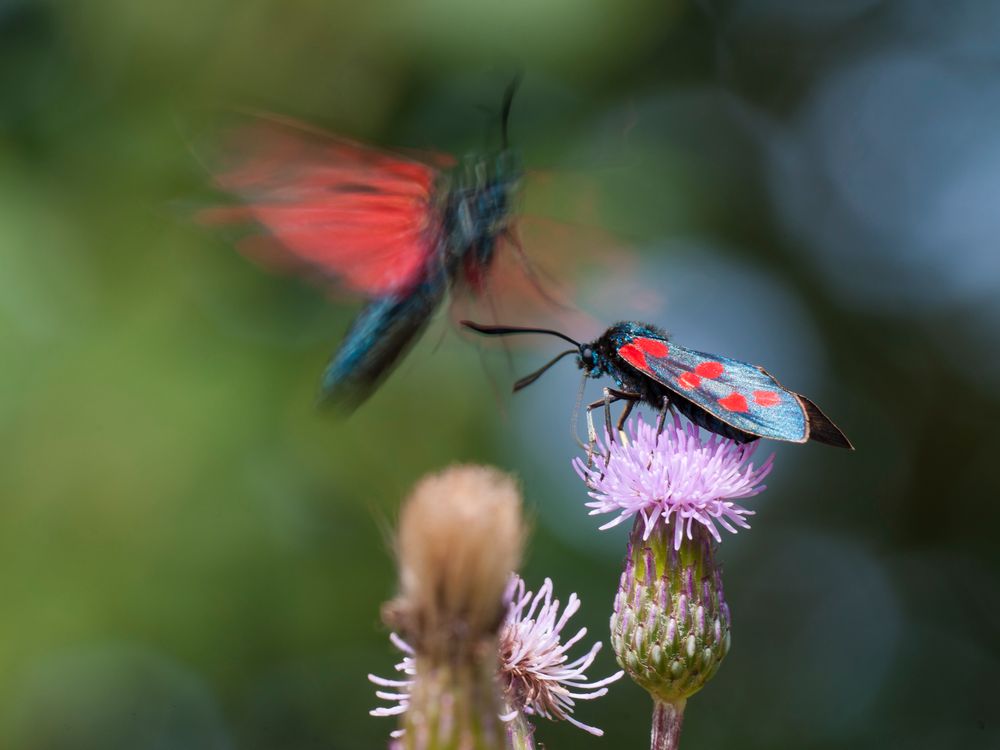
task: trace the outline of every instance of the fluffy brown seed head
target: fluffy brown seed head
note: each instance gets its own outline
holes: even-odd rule
[[[518,486],[510,475],[486,466],[458,465],[420,480],[402,507],[397,542],[399,564],[400,594],[386,606],[384,616],[390,627],[400,631],[420,655],[460,657],[463,650],[476,647],[482,639],[495,636],[503,616],[503,593],[510,575],[520,562],[525,534]]]

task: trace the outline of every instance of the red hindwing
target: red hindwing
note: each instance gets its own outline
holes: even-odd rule
[[[434,201],[440,173],[436,166],[373,149],[290,121],[273,118],[257,118],[230,130],[211,166],[216,186],[239,197],[243,205],[208,209],[199,216],[204,222],[219,224],[255,222],[267,229],[268,237],[248,237],[240,246],[249,255],[305,264],[341,281],[346,287],[373,297],[395,292],[418,282],[440,236],[440,219]],[[430,155],[441,166],[447,165],[447,156]]]

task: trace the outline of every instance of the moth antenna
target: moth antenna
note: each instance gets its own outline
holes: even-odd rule
[[[484,291],[483,296],[487,299],[492,319],[496,320],[499,317],[496,304],[496,300],[491,288],[488,285]],[[503,347],[509,369],[513,371],[513,359],[510,348],[505,341],[501,343]]]
[[[505,92],[501,112],[501,126],[502,146],[505,150],[509,147],[508,130],[509,119],[513,98],[521,82],[522,74],[518,72],[508,86]]]
[[[569,349],[561,353],[537,370],[530,374],[519,379],[513,386],[513,392],[517,392],[522,389],[533,383],[546,371],[566,356],[572,354],[577,353],[578,349]]]
[[[550,329],[526,327],[508,326],[495,326],[479,324],[468,320],[460,320],[459,324],[468,329],[483,335],[500,336],[518,334],[544,334],[556,336],[579,348],[581,344],[563,333]]]

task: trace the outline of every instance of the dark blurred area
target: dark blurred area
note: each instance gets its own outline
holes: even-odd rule
[[[510,129],[530,168],[567,174],[536,201],[526,186],[523,210],[573,223],[579,189],[596,198],[585,222],[626,239],[638,266],[628,274],[584,279],[579,302],[602,323],[637,315],[664,326],[684,345],[754,361],[821,404],[858,446],[853,454],[819,446],[761,446],[780,455],[751,530],[723,542],[734,649],[712,683],[688,704],[684,748],[1000,747],[998,545],[997,428],[1000,410],[1000,4],[984,0],[671,0],[347,3],[336,0],[182,0],[173,3],[0,1],[0,747],[18,750],[228,748],[299,750],[384,747],[391,723],[366,715],[377,702],[365,674],[390,674],[395,658],[377,613],[395,586],[387,535],[401,497],[419,476],[454,461],[491,462],[520,475],[535,528],[523,574],[533,589],[550,575],[561,598],[578,591],[585,605],[573,621],[603,639],[625,546],[623,530],[599,533],[569,462],[577,450],[568,429],[580,374],[567,363],[509,402],[494,395],[557,349],[550,341],[516,354],[515,368],[485,373],[477,343],[456,335],[445,314],[373,399],[346,421],[314,409],[319,373],[356,309],[297,279],[266,274],[190,218],[208,199],[206,176],[188,149],[188,124],[207,109],[236,106],[281,112],[375,144],[462,152],[482,146],[511,71],[524,70]],[[606,730],[603,740],[542,720],[537,735],[550,747],[644,747],[651,705],[640,688],[621,682],[604,699],[579,706],[578,718]],[[606,648],[592,676],[615,668]]]

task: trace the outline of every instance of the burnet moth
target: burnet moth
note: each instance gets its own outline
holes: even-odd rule
[[[420,159],[385,152],[281,118],[261,117],[229,133],[213,174],[215,186],[236,196],[241,204],[202,211],[201,221],[212,224],[257,223],[268,233],[247,237],[241,245],[245,253],[311,271],[369,299],[352,324],[322,376],[322,397],[350,410],[365,400],[413,345],[449,292],[458,286],[475,294],[483,288],[499,246],[504,243],[522,264],[526,262],[514,230],[514,203],[524,174],[519,155],[508,144],[508,122],[517,79],[505,91],[501,112],[501,145],[496,151],[468,156],[457,169],[453,158],[431,153]]]
[[[538,370],[514,383],[514,392],[531,384],[563,357],[575,354],[577,364],[587,378],[609,377],[616,386],[604,388],[604,398],[587,406],[589,434],[592,444],[596,437],[591,416],[591,410],[603,405],[609,436],[614,439],[611,429],[610,404],[620,400],[626,403],[617,427],[620,431],[633,406],[639,401],[658,409],[672,408],[700,427],[739,442],[748,442],[761,438],[798,443],[813,441],[853,450],[852,444],[840,429],[808,398],[786,388],[761,367],[729,358],[688,349],[669,340],[665,332],[652,325],[635,322],[618,322],[597,339],[588,343],[581,343],[560,332],[548,329],[482,325],[469,321],[461,321],[464,327],[482,335],[545,334],[559,337],[573,345]]]

